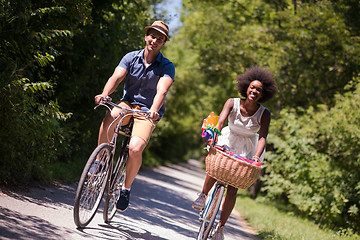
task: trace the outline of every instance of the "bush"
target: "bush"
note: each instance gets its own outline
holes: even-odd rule
[[[359,170],[360,165],[360,114],[358,110],[360,106],[360,78],[358,77],[344,88],[349,91],[343,95],[337,95],[335,99],[336,103],[333,108],[328,109],[324,106],[307,109],[301,117],[296,114],[301,109],[284,109],[281,114],[281,119],[273,122],[269,140],[276,150],[268,154],[267,174],[264,178],[266,187],[262,190],[267,193],[267,197],[274,199],[284,199],[295,206],[302,213],[308,214],[319,223],[359,231],[360,213],[360,174]]]

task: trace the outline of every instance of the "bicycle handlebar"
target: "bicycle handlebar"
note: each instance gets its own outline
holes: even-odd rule
[[[138,110],[136,110],[120,106],[113,102],[112,101],[111,97],[108,96],[104,98],[101,98],[99,104],[93,108],[95,109],[99,107],[99,106],[103,106],[107,107],[109,111],[111,111],[110,107],[107,105],[110,105],[121,109],[127,111],[125,112],[130,112],[140,114],[144,114],[149,121],[150,119],[149,120],[150,113],[148,111]]]
[[[124,111],[114,118],[114,119],[109,125],[107,132],[107,138],[110,143],[109,135],[109,131],[111,126],[120,118],[118,124],[121,124],[124,118],[131,115],[135,114],[139,114],[146,118],[152,125],[154,128],[155,126],[155,124],[151,118],[150,120],[150,113],[147,111],[130,109],[130,108],[120,106],[113,102],[112,101],[111,97],[107,96],[107,97],[104,98],[104,97],[101,98],[99,103],[93,108],[96,109],[100,106],[105,106],[111,113],[112,109],[109,107],[111,106],[119,108]]]

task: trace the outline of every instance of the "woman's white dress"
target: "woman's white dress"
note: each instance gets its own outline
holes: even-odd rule
[[[261,117],[263,113],[266,108],[261,105],[258,109],[252,116],[246,117],[242,116],[240,109],[240,98],[234,98],[234,106],[229,114],[228,119],[228,125],[222,129],[221,134],[218,138],[217,145],[227,145],[231,151],[243,157],[250,159],[255,155],[259,136],[257,133],[260,129],[260,123]],[[264,158],[265,152],[265,148],[260,157],[260,161],[262,162]]]

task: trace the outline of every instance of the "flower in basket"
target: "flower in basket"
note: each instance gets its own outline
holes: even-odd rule
[[[211,112],[208,116],[208,117],[203,120],[203,123],[201,129],[203,130],[202,135],[202,137],[205,137],[207,141],[208,140],[211,138],[214,138],[215,133],[216,133],[221,136],[221,132],[217,129],[219,117],[214,115],[214,112]]]

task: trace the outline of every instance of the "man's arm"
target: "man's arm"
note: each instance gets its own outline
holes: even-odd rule
[[[127,70],[119,66],[117,66],[114,71],[114,72],[105,85],[105,86],[102,93],[99,95],[95,96],[95,101],[97,104],[99,103],[101,98],[104,97],[108,96],[114,92],[118,86],[123,80],[127,74],[128,72]]]
[[[157,85],[157,92],[154,98],[153,103],[149,111],[150,113],[150,119],[155,120],[156,120],[159,118],[159,114],[158,112],[163,104],[164,104],[165,98],[167,94],[167,93],[171,86],[173,82],[173,79],[169,77],[161,77]]]

